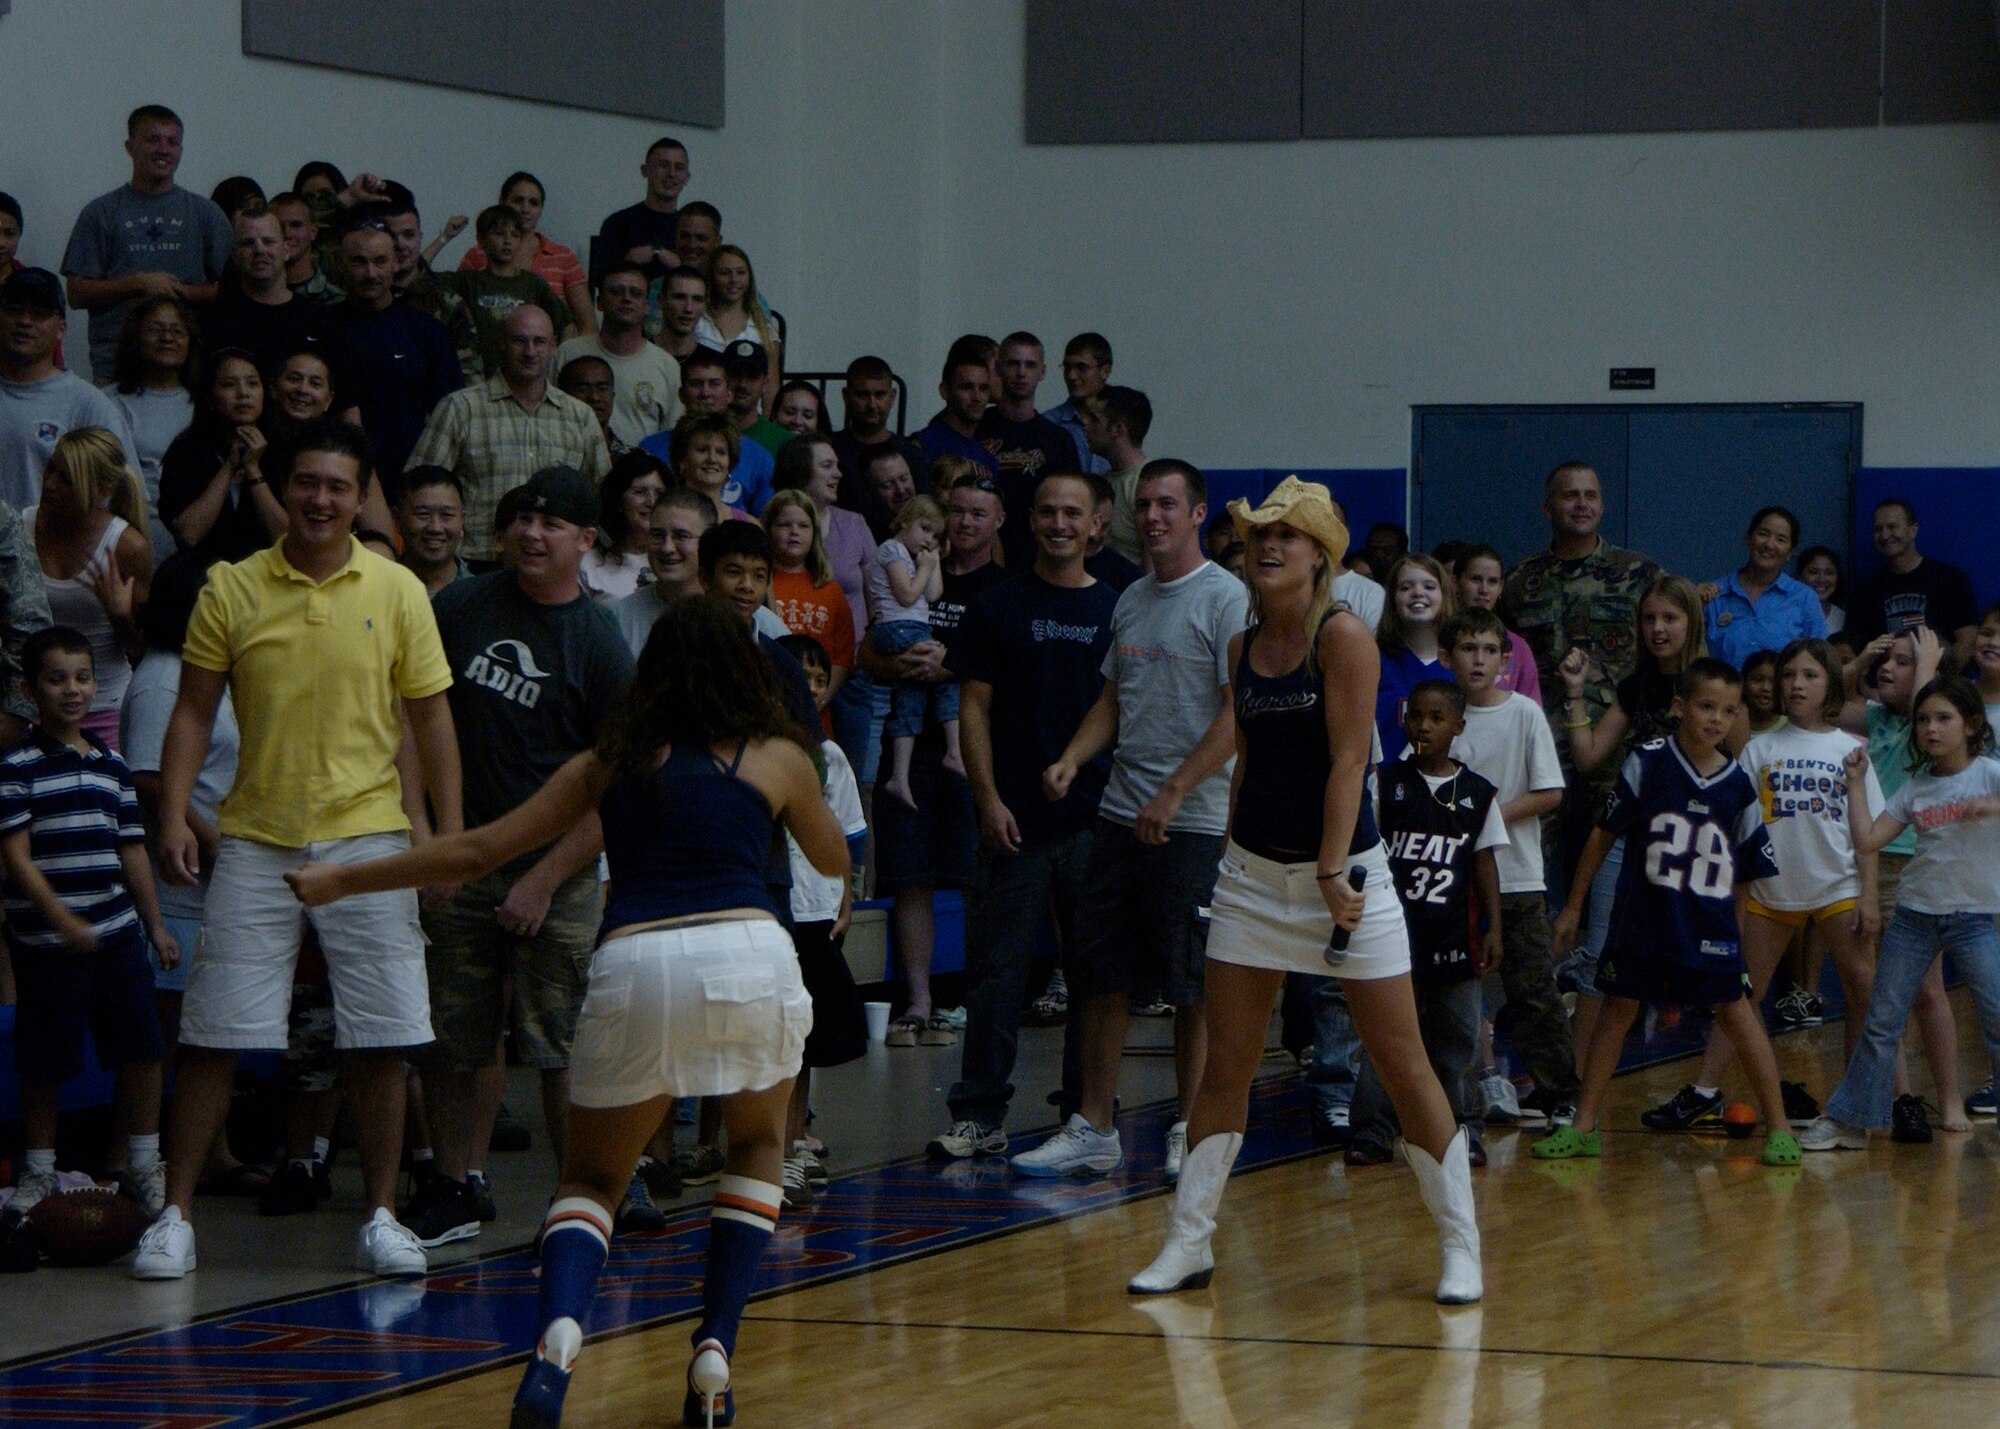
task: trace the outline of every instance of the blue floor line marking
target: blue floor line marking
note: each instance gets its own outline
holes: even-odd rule
[[[179,1328],[134,1334],[29,1358],[0,1369],[0,1419],[9,1424],[107,1429],[260,1429],[315,1420],[501,1365],[530,1351],[537,1331],[535,1263],[525,1247],[442,1269],[417,1283],[369,1282],[213,1313]],[[761,1269],[757,1299],[841,1279],[1164,1193],[1160,1161],[1174,1106],[1169,1102],[1131,1110],[1118,1119],[1127,1157],[1121,1170],[1101,1179],[1036,1180],[1015,1176],[999,1158],[943,1163],[914,1158],[831,1180],[808,1215],[783,1219]],[[708,1213],[702,1205],[673,1216],[660,1234],[616,1239],[586,1330],[594,1337],[630,1333],[691,1315],[699,1309]],[[1238,1171],[1281,1164],[1313,1153],[1310,1100],[1296,1076],[1280,1075],[1258,1082]],[[1626,1046],[1621,1073],[1698,1053],[1708,1026],[1706,1018],[1688,1018]],[[1011,1151],[1037,1144],[1043,1132],[1015,1137]],[[31,1279],[7,1287],[32,1293]]]

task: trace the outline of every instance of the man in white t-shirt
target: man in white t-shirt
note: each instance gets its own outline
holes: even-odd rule
[[[1535,701],[1495,685],[1508,651],[1505,626],[1492,611],[1473,607],[1447,620],[1439,635],[1444,654],[1467,699],[1466,728],[1453,743],[1451,755],[1494,785],[1510,844],[1495,851],[1500,882],[1503,949],[1500,973],[1506,996],[1503,1012],[1511,1041],[1535,1081],[1535,1091],[1520,1107],[1520,1121],[1540,1125],[1574,1102],[1578,1086],[1571,1031],[1554,979],[1539,820],[1558,806],[1566,783],[1546,716]],[[1489,1112],[1504,1116],[1513,1090],[1497,1072],[1489,1074]]]
[[[597,293],[601,321],[598,333],[571,338],[558,347],[554,367],[558,372],[577,357],[598,357],[611,369],[614,385],[609,430],[627,448],[637,447],[646,438],[671,429],[679,413],[680,368],[678,362],[644,336],[643,326],[649,296],[644,266],[620,259],[609,263]]]
[[[1337,576],[1333,584],[1334,598],[1343,603],[1366,624],[1371,632],[1376,631],[1385,603],[1384,587],[1376,581],[1353,570],[1344,568]],[[1346,516],[1340,503],[1336,499],[1333,504],[1336,515],[1346,525]]]

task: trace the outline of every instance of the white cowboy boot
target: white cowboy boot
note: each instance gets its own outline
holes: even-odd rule
[[[1483,1297],[1480,1239],[1471,1184],[1467,1132],[1461,1126],[1448,1144],[1442,1159],[1434,1159],[1416,1144],[1405,1142],[1406,1156],[1417,1177],[1422,1197],[1438,1226],[1442,1258],[1441,1276],[1435,1299],[1442,1304],[1473,1304]]]
[[[1162,1294],[1207,1287],[1212,1277],[1214,1262],[1210,1244],[1215,1226],[1215,1216],[1230,1170],[1244,1137],[1238,1132],[1211,1135],[1187,1150],[1171,1207],[1165,1244],[1153,1262],[1127,1284],[1129,1294]]]

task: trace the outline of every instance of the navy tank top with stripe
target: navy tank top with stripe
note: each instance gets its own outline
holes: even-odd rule
[[[764,794],[735,774],[744,750],[740,745],[735,758],[726,765],[707,749],[672,749],[658,769],[643,777],[618,779],[606,790],[599,807],[610,874],[610,890],[601,929],[738,908],[755,908],[776,914],[767,878],[775,819]]]

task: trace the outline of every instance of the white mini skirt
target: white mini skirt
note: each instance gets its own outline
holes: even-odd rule
[[[1245,966],[1358,980],[1382,979],[1411,971],[1408,930],[1381,842],[1350,858],[1345,869],[1366,869],[1364,917],[1351,935],[1344,958],[1332,965],[1324,957],[1335,927],[1317,882],[1317,861],[1285,864],[1250,853],[1231,839],[1223,854],[1212,898],[1207,958]]]
[[[571,1059],[572,1099],[579,1106],[603,1109],[634,1105],[659,1096],[712,1096],[767,1088],[797,1075],[813,1015],[792,941],[780,923],[749,919],[643,932],[609,939],[594,954]]]

